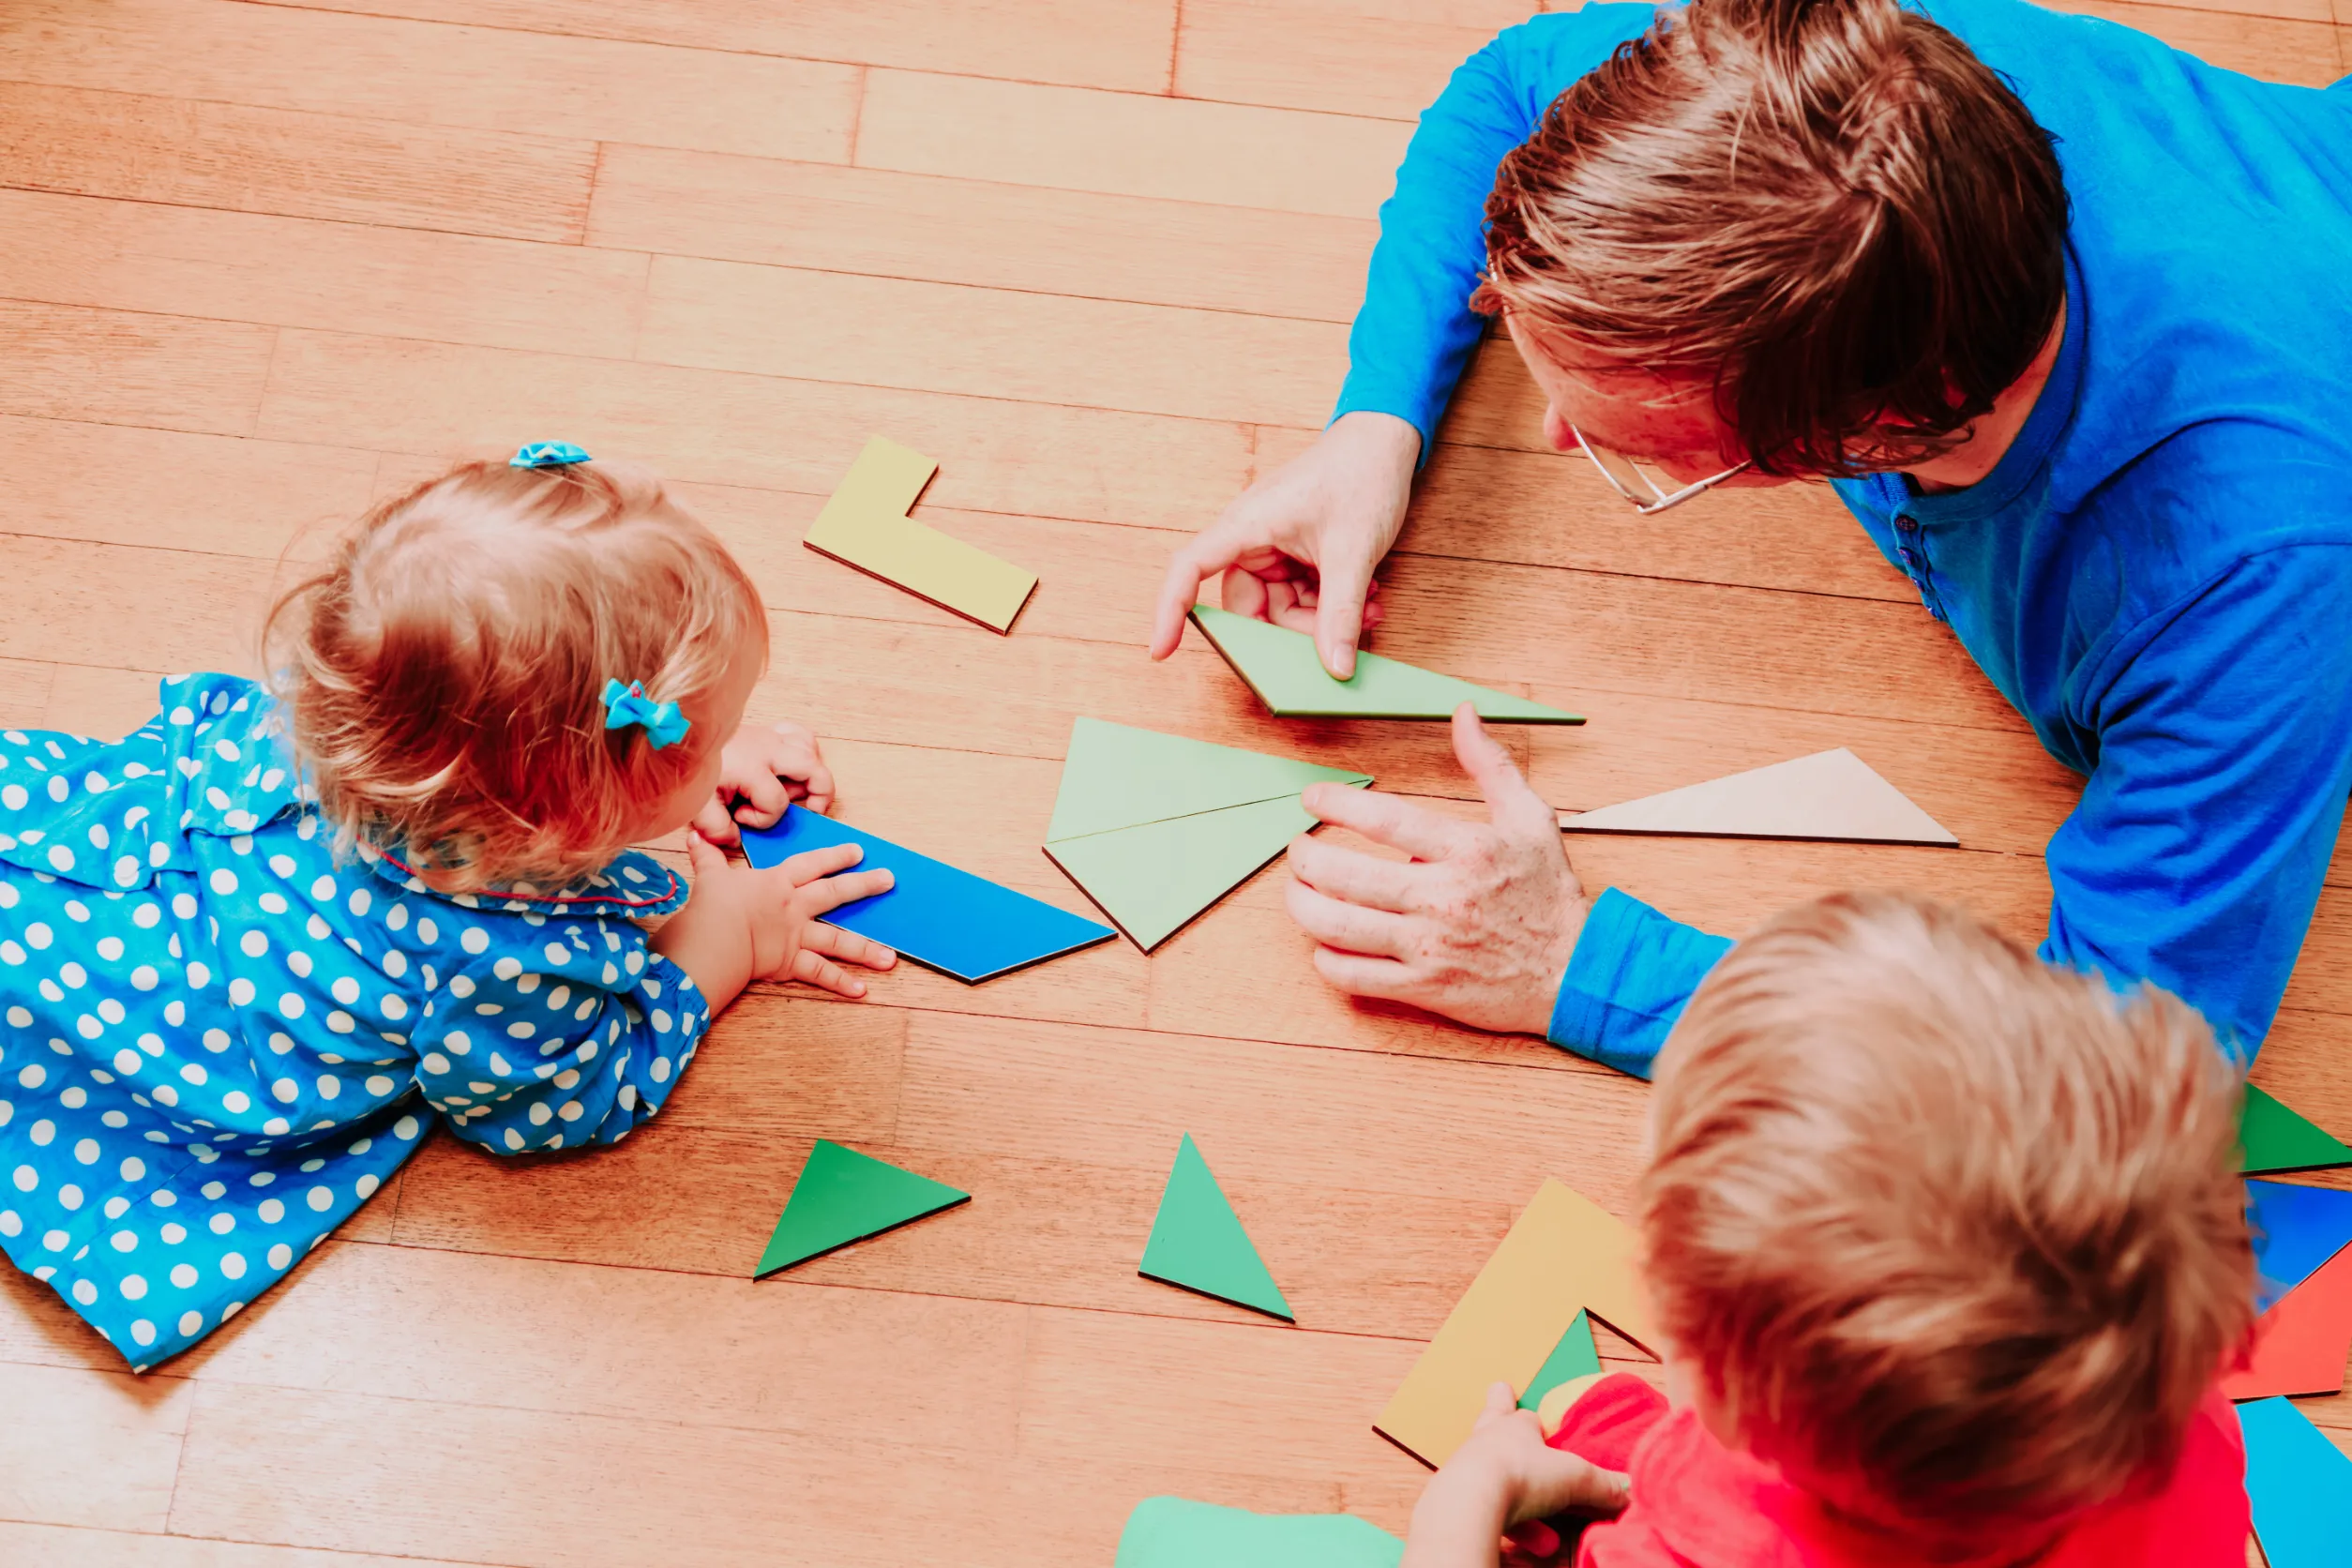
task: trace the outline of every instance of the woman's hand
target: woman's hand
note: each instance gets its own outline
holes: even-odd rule
[[[726,852],[695,831],[686,837],[695,878],[691,898],[651,940],[651,946],[688,972],[716,1015],[753,979],[794,978],[852,999],[866,995],[865,983],[840,967],[846,963],[879,971],[893,967],[894,951],[847,930],[820,923],[821,917],[846,903],[889,891],[894,880],[889,870],[851,871],[864,852],[856,844],[836,845],[793,855],[776,867],[759,869],[729,860]]]
[[[1360,635],[1380,619],[1373,571],[1394,543],[1403,520],[1421,445],[1414,426],[1392,415],[1358,411],[1334,421],[1310,448],[1249,488],[1171,560],[1162,584],[1151,645],[1152,657],[1166,658],[1179,646],[1185,618],[1204,580],[1224,573],[1224,609],[1313,634],[1326,670],[1342,680],[1352,675]]]
[[[774,825],[795,800],[820,813],[828,810],[836,787],[811,731],[790,722],[768,727],[745,725],[724,745],[716,793],[693,818],[693,829],[716,845],[733,846],[740,841],[738,822],[763,829]]]
[[[1621,1512],[1628,1498],[1626,1477],[1545,1444],[1535,1413],[1518,1410],[1510,1384],[1495,1383],[1488,1392],[1485,1409],[1472,1432],[1427,1486],[1416,1507],[1401,1568],[1490,1568],[1500,1560],[1505,1531],[1562,1512],[1602,1515]]]

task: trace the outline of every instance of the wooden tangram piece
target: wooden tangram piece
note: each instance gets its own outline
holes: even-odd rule
[[[2233,1400],[2336,1393],[2343,1388],[2352,1353],[2352,1247],[2345,1247],[2271,1304],[2257,1319],[2251,1364],[2224,1379],[2224,1391]]]
[[[1433,1468],[1442,1465],[1468,1436],[1484,1408],[1486,1389],[1498,1380],[1524,1393],[1584,1309],[1646,1348],[1655,1343],[1655,1331],[1636,1267],[1636,1239],[1631,1228],[1556,1180],[1545,1181],[1375,1422],[1376,1430]]]
[[[1847,749],[1843,747],[1577,814],[1561,814],[1561,825],[1567,831],[1739,837],[1817,839],[1956,846],[1958,839]]]
[[[1294,1315],[1189,1134],[1183,1136],[1138,1270],[1144,1276],[1293,1321]]]
[[[1354,675],[1343,683],[1323,669],[1311,637],[1203,604],[1193,607],[1192,619],[1211,643],[1274,715],[1289,716],[1443,720],[1467,701],[1484,719],[1515,723],[1582,725],[1582,716],[1379,656],[1359,653]]]
[[[2239,1405],[2237,1411],[2246,1445],[2246,1483],[2255,1535],[2271,1568],[2340,1568],[2345,1560],[2347,1536],[2352,1536],[2352,1460],[2286,1399],[2274,1397]]]
[[[2240,1141],[2243,1152],[2242,1170],[2248,1174],[2300,1171],[2352,1165],[2352,1149],[2261,1089],[2248,1083],[2241,1114]]]
[[[979,549],[916,521],[907,515],[938,466],[932,460],[883,437],[872,437],[803,538],[807,547],[1004,634],[1036,586],[1036,577]]]
[[[1587,1313],[1580,1309],[1552,1352],[1520,1393],[1518,1408],[1538,1410],[1546,1394],[1562,1384],[1601,1371],[1597,1349]]]
[[[2282,1182],[2249,1180],[2245,1184],[2257,1274],[2256,1308],[2264,1312],[2352,1243],[2352,1192]]]
[[[1328,781],[1361,787],[1372,782],[1368,776],[1080,716],[1075,723],[1044,852],[1142,949],[1149,951],[1283,852],[1291,838],[1316,825],[1298,799],[1306,785]]]
[[[1404,1543],[1352,1515],[1265,1515],[1170,1497],[1145,1499],[1130,1515],[1118,1546],[1114,1568],[1397,1568]]]
[[[761,1278],[822,1254],[968,1201],[968,1194],[823,1138],[816,1140],[754,1274]]]

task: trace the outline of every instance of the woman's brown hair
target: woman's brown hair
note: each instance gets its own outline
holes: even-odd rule
[[[2033,362],[2064,302],[2065,194],[2052,141],[2004,81],[1941,25],[1890,0],[1692,0],[1559,96],[1531,137],[1503,160],[1488,205],[1488,271],[1472,303],[1601,360],[1707,383],[1744,454],[1766,473],[1840,475],[1900,467],[1952,445]]]

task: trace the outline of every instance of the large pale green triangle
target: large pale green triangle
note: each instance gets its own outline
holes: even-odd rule
[[[2306,1170],[2352,1165],[2352,1149],[2256,1086],[2247,1084],[2241,1114],[2240,1139],[2243,1152],[2242,1171],[2249,1174]]]
[[[1280,854],[1290,840],[1317,823],[1293,794],[1279,798],[1046,844],[1045,851],[1122,930],[1147,952]]]
[[[1354,676],[1343,683],[1333,678],[1322,667],[1312,639],[1305,634],[1204,605],[1195,605],[1192,619],[1273,714],[1289,716],[1446,720],[1465,701],[1472,702],[1479,716],[1489,720],[1538,724],[1583,724],[1582,716],[1379,656],[1359,653]]]
[[[971,1195],[825,1139],[817,1139],[756,1269],[754,1277],[761,1277],[837,1248],[967,1201]]]
[[[1560,1384],[1601,1371],[1596,1345],[1587,1312],[1579,1310],[1518,1401],[1519,1409],[1537,1410],[1545,1395]]]
[[[1398,1568],[1404,1543],[1366,1521],[1349,1515],[1264,1515],[1169,1497],[1145,1499],[1132,1513],[1120,1539],[1114,1568]]]
[[[1138,1271],[1146,1276],[1294,1321],[1293,1314],[1188,1133],[1183,1137]]]
[[[1048,837],[1049,842],[1156,822],[1178,816],[1298,795],[1306,786],[1322,780],[1364,785],[1370,778],[1361,774],[1081,716],[1074,724]]]

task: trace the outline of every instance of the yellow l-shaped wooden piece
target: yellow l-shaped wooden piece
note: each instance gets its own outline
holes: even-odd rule
[[[912,520],[907,514],[938,467],[934,460],[879,435],[871,438],[803,539],[809,548],[1004,634],[1037,584],[1035,576],[962,541]]]

